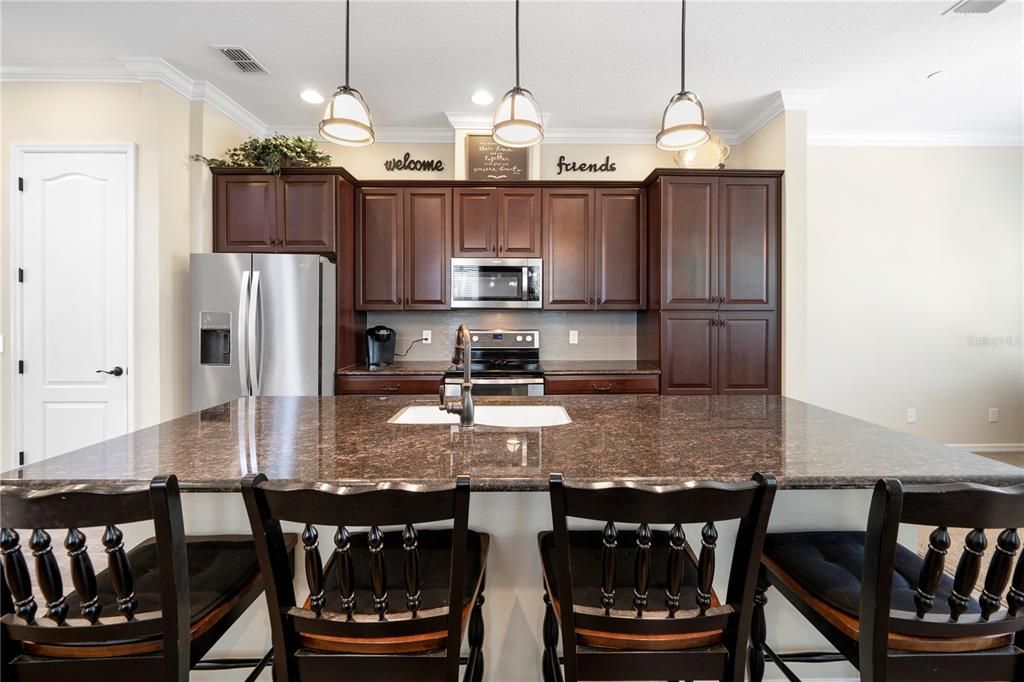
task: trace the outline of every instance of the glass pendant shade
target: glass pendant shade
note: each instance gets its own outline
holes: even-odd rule
[[[367,106],[360,93],[356,90],[347,86],[341,86],[330,99],[323,118],[319,125],[319,132],[325,140],[341,145],[359,147],[373,145],[375,138],[371,116]]]
[[[678,93],[671,99],[664,112],[661,129],[656,138],[656,147],[666,150],[682,150],[689,149],[702,145],[710,139],[711,133],[706,124],[703,107],[699,99],[694,93],[688,91]]]
[[[493,118],[492,137],[496,143],[513,148],[529,147],[542,141],[544,134],[540,110],[530,91],[517,86],[507,92],[499,103]]]

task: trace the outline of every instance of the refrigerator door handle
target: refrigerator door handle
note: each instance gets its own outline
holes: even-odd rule
[[[249,302],[247,339],[249,366],[249,380],[253,396],[260,395],[261,363],[257,364],[257,307],[262,313],[262,301],[260,287],[260,272],[254,270],[251,277],[251,284]]]
[[[249,293],[251,274],[250,270],[244,270],[242,274],[239,296],[239,304],[237,325],[238,335],[238,363],[241,395],[249,395],[250,391],[249,386],[248,354],[246,348],[245,318]]]

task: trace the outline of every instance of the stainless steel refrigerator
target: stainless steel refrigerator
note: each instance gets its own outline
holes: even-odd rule
[[[244,396],[333,395],[335,359],[335,265],[316,255],[264,254],[192,254],[190,258],[190,375],[191,408],[194,412]]]

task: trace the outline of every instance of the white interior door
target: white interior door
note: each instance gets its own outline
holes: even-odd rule
[[[15,389],[21,427],[15,435],[27,464],[125,433],[129,425],[129,406],[131,330],[131,231],[134,173],[133,148],[87,150],[32,148],[15,149],[15,171],[24,181],[15,228],[15,264],[24,270],[17,292],[15,331],[19,338],[18,359],[22,361]]]

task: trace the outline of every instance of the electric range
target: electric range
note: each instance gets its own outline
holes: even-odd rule
[[[539,340],[539,330],[471,330],[471,342],[470,364],[474,396],[542,396],[544,392],[544,378],[540,363]],[[463,378],[463,366],[451,366],[445,374],[445,392],[447,397],[461,397],[461,385]]]

